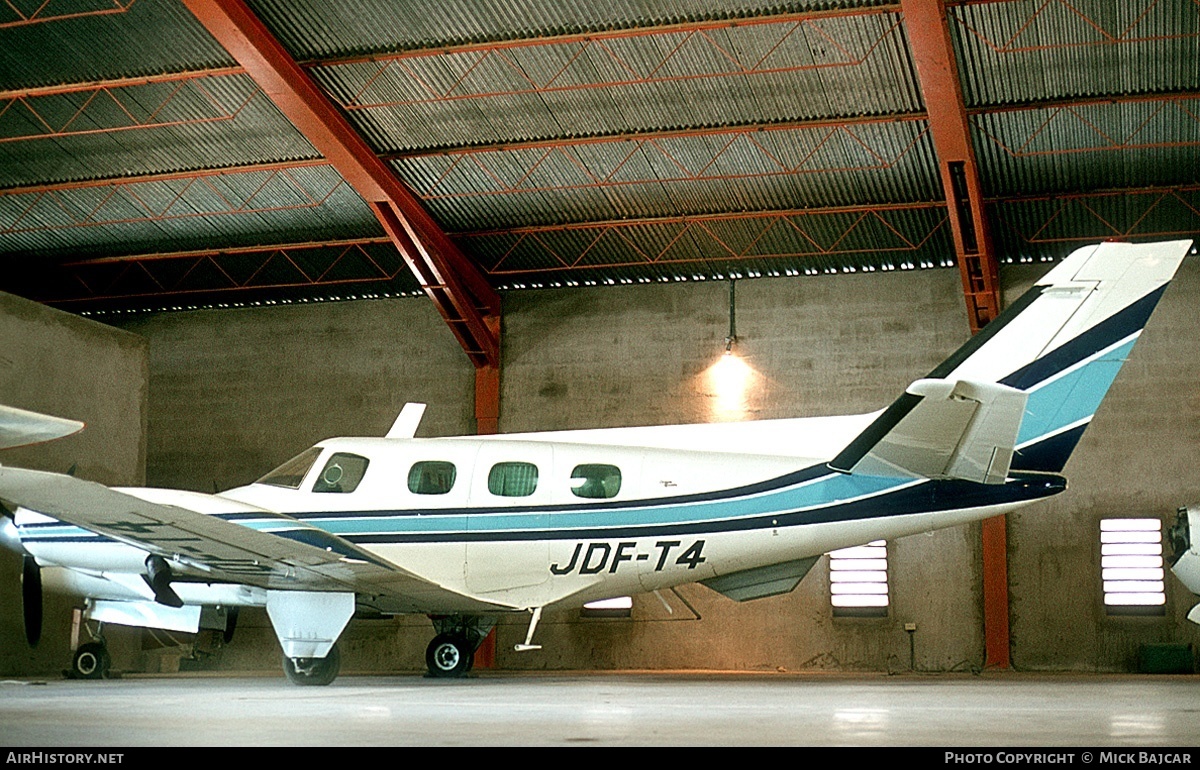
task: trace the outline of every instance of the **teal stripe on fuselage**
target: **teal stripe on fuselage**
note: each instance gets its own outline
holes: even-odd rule
[[[351,514],[304,518],[306,522],[340,536],[372,535],[398,533],[516,532],[546,529],[551,526],[555,530],[609,528],[702,523],[828,507],[859,498],[878,495],[915,483],[910,479],[854,476],[833,473],[790,487],[738,497],[680,503],[646,501],[626,507],[595,510],[530,510],[510,513],[495,509],[473,513],[468,517],[459,513],[444,515],[435,514],[357,517]]]

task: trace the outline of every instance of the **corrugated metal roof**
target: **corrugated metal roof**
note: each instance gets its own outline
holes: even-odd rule
[[[986,181],[985,192],[991,196],[1007,196],[1056,191],[1078,192],[1092,189],[1135,188],[1193,183],[1200,177],[1196,162],[1200,147],[1200,96],[1188,99],[1170,99],[1116,103],[1097,103],[975,115],[972,121],[977,156]]]
[[[1200,84],[1200,10],[1195,3],[1178,0],[1154,2],[1111,2],[1107,0],[1023,0],[1019,2],[964,4],[949,9],[950,27],[961,62],[960,68],[967,106],[1019,104],[1037,100],[1119,93],[1195,90]]]
[[[202,170],[255,163],[306,160],[319,157],[313,147],[246,75],[224,75],[191,80],[28,97],[7,103],[0,99],[0,133],[0,189],[78,180],[105,179],[188,170]]]
[[[392,165],[447,229],[459,231],[537,224],[751,210],[764,210],[937,199],[940,186],[932,160],[933,149],[924,120],[757,131],[718,131],[697,135],[670,135],[649,140],[622,139],[569,146],[545,146],[448,155],[425,155],[395,160]]]
[[[82,3],[73,8],[64,3],[18,3],[28,13],[40,9],[37,18],[48,19],[40,23],[6,26],[17,19],[15,12],[7,19],[0,17],[0,89],[24,88],[221,67],[235,63],[230,56],[180,3],[160,0],[143,0],[133,3]],[[113,10],[127,6],[126,11],[57,19],[69,12]]]
[[[352,2],[252,0],[251,6],[350,118],[351,122],[498,286],[637,282],[952,265],[940,175],[899,4],[878,0],[767,2],[696,0]],[[162,304],[153,294],[282,299],[416,289],[413,280],[376,265],[404,266],[367,207],[176,0],[142,0],[79,18],[52,18],[87,4],[47,4],[30,23],[10,24],[19,4],[0,11],[0,253],[14,261],[51,267],[67,257],[87,262],[89,273],[59,279],[92,287],[92,303]],[[1000,260],[1060,256],[1085,238],[1197,233],[1200,159],[1200,7],[1192,0],[974,0],[950,3],[947,10]],[[290,257],[270,247],[327,238],[343,244]],[[204,258],[187,251],[262,245],[266,250]]]
[[[590,0],[535,0],[531,2],[505,3],[488,0],[458,0],[454,2],[414,2],[396,3],[389,0],[363,0],[332,3],[321,0],[251,0],[250,7],[299,59],[321,59],[385,51],[433,48],[477,42],[507,40],[671,24],[689,21],[743,18],[794,12],[895,5],[894,0],[793,0],[789,2],[731,2],[727,0],[612,0],[599,4]]]
[[[822,19],[811,24],[792,21],[708,30],[702,36],[691,31],[671,31],[603,41],[547,42],[499,51],[488,49],[434,53],[383,62],[361,62],[318,67],[312,75],[350,111],[351,120],[379,152],[565,137],[591,136],[686,127],[752,124],[834,116],[880,115],[921,110],[919,91],[897,15],[878,14],[850,19]]]

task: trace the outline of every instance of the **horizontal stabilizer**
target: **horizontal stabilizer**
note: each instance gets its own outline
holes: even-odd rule
[[[0,449],[3,449],[39,443],[71,435],[81,430],[86,426],[83,422],[46,415],[13,407],[0,405]]]
[[[843,472],[888,477],[946,479],[960,479],[989,484],[1003,484],[1008,473],[1025,409],[1027,393],[1001,384],[965,380],[923,379],[912,383],[902,397],[829,464],[831,468]]]

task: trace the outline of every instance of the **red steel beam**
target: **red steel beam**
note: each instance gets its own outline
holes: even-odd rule
[[[235,75],[245,74],[245,69],[241,67],[215,67],[198,70],[162,73],[150,75],[108,79],[0,90],[0,101],[88,93],[166,83],[177,83]]]
[[[972,333],[976,332],[1000,313],[998,266],[987,225],[982,188],[971,139],[962,87],[952,46],[944,0],[901,0],[909,40],[926,107],[944,187]],[[1010,631],[1005,522],[1002,516],[984,522],[982,531],[985,665],[997,668],[1010,668]]]
[[[999,314],[1000,300],[997,263],[987,228],[982,189],[970,135],[962,88],[949,34],[944,4],[940,0],[901,0],[911,48],[929,118],[930,127],[945,191],[968,311],[968,320],[974,333]]]
[[[156,76],[0,91],[0,115],[9,119],[9,130],[0,142],[5,143],[146,129],[230,121],[237,119],[258,94],[257,90],[231,98],[230,94],[207,87],[206,81],[218,80],[233,74],[228,69],[160,75]],[[194,107],[190,108],[193,117],[170,119],[171,104],[189,99],[208,105],[204,115],[196,116]],[[157,85],[170,87],[148,92],[143,90]],[[73,103],[74,109],[63,113],[64,104]]]
[[[946,207],[945,201],[916,201],[911,203],[821,207],[817,208],[632,219],[529,226],[449,233],[453,240],[510,235],[535,235],[577,231],[627,229],[666,224],[698,224],[750,219],[778,221],[785,218],[839,214],[882,216],[890,212],[940,210]],[[1025,204],[1049,203],[1085,205],[1094,200],[1113,198],[1129,201],[1138,196],[1151,197],[1146,207],[1170,198],[1191,209],[1181,195],[1200,192],[1200,184],[1105,189],[1079,193],[1051,193],[987,198],[986,203],[1001,215],[996,218],[1002,222],[1004,209]],[[72,267],[111,263],[190,259],[228,254],[270,253],[274,251],[346,246],[366,246],[392,242],[385,236],[327,241],[296,242],[280,244],[86,258],[64,262],[63,267]],[[1073,238],[1042,238],[1039,231],[1032,234],[1014,231],[1025,243],[1091,241],[1105,237],[1175,237],[1195,232],[1187,228],[1164,231],[1118,230],[1110,226],[1111,231],[1103,234],[1081,233]],[[830,254],[853,253],[835,246],[823,250],[815,248],[813,253]],[[586,267],[599,269],[613,266],[602,263]],[[1200,209],[1194,215],[1200,221]],[[1145,208],[1138,219],[1145,216]]]
[[[303,287],[320,287],[391,284],[406,269],[402,261],[394,265],[373,255],[369,247],[392,243],[388,238],[298,243],[275,246],[262,246],[95,258],[65,262],[58,266],[81,291],[75,296],[52,296],[53,285],[41,286],[43,293],[31,297],[55,306],[109,300],[140,298],[158,298],[164,301],[185,301],[192,296]],[[211,268],[207,277],[219,282],[196,285],[189,276],[202,267]],[[337,270],[340,262],[347,258],[356,260],[361,267],[356,271]],[[263,276],[277,261],[290,278],[281,279],[277,270],[269,279]],[[306,258],[305,252],[324,252],[324,259]],[[177,263],[183,266],[158,270],[159,263]],[[116,271],[96,271],[112,265]],[[144,287],[147,283],[159,288],[147,291]],[[224,260],[242,263],[235,266]]]
[[[184,0],[186,6],[245,70],[318,151],[328,159],[368,203],[476,366],[499,366],[499,340],[486,318],[500,315],[500,299],[479,270],[458,249],[427,212],[328,99],[324,93],[241,0]]]
[[[6,197],[53,192],[67,192],[86,189],[132,186],[167,181],[192,180],[209,177],[281,171],[328,166],[330,161],[322,158],[304,160],[293,160],[250,164],[184,171],[161,172],[115,177],[36,184],[0,189],[0,197]]]
[[[257,246],[248,246],[168,252],[88,258],[63,262],[60,266],[69,267],[130,262],[150,262],[168,260],[191,259],[227,255],[237,255],[267,253],[291,250],[303,250],[333,247],[362,247],[391,242],[386,238],[357,238],[338,240],[299,242]]]
[[[1080,96],[1038,100],[997,105],[971,107],[966,110],[970,116],[1028,111],[1123,104],[1154,103],[1178,103],[1200,99],[1200,90],[1176,90],[1137,94],[1108,94],[1096,96]]]

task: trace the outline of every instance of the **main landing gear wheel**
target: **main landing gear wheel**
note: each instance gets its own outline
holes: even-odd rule
[[[304,686],[324,686],[330,684],[338,675],[340,668],[340,652],[338,646],[334,644],[325,658],[302,658],[294,659],[283,656],[283,668],[286,676],[291,683]]]
[[[75,652],[72,661],[71,675],[76,678],[87,679],[103,679],[110,669],[111,659],[105,645],[100,642],[91,642],[79,646]]]
[[[445,678],[456,678],[465,676],[473,665],[475,646],[464,636],[454,633],[443,633],[435,637],[429,645],[426,652],[426,660],[429,673],[432,677]]]

